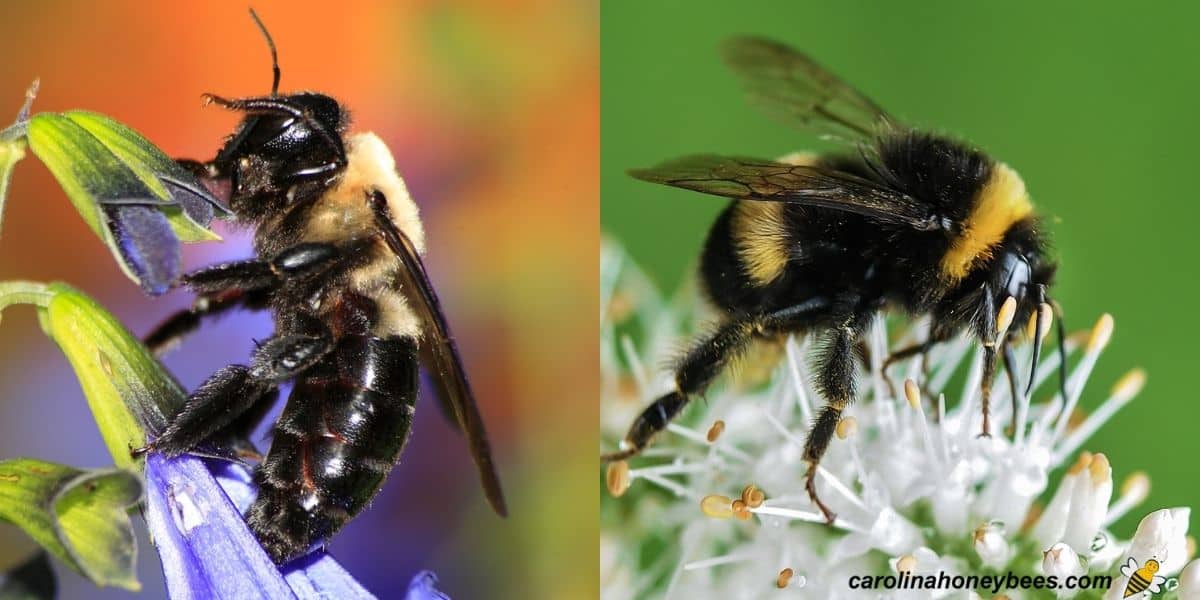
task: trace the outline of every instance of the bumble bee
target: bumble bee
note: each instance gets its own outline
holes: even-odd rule
[[[932,319],[928,340],[896,352],[885,362],[926,352],[930,346],[965,331],[982,341],[982,435],[989,435],[990,383],[1001,355],[1016,397],[1010,344],[1019,336],[1007,322],[1035,319],[1033,369],[1052,305],[1047,293],[1057,266],[1047,255],[1047,241],[1021,178],[1012,168],[955,139],[902,126],[875,103],[799,52],[774,41],[736,37],[724,46],[725,58],[752,96],[785,119],[857,149],[825,155],[794,155],[780,161],[717,155],[693,155],[630,173],[634,178],[732,199],[710,230],[699,261],[700,287],[721,316],[714,330],[697,341],[674,366],[674,389],[649,405],[632,424],[619,451],[602,457],[606,462],[634,456],[753,342],[789,334],[814,334],[821,338],[815,381],[826,403],[812,424],[805,443],[806,491],[829,522],[835,515],[819,498],[813,480],[845,407],[855,398],[855,359],[861,338],[880,311],[891,310]]]
[[[247,365],[236,364],[220,369],[197,388],[159,436],[135,452],[157,451],[170,456],[192,451],[214,439],[245,439],[277,398],[279,385],[291,379],[295,385],[273,431],[269,450],[254,472],[260,492],[247,513],[247,523],[273,560],[280,564],[306,553],[313,544],[334,534],[373,499],[398,459],[409,436],[418,389],[418,364],[421,359],[438,383],[438,398],[465,434],[488,500],[499,515],[507,513],[484,427],[447,324],[421,259],[427,245],[417,208],[396,171],[390,151],[375,133],[349,133],[349,114],[335,99],[317,92],[278,94],[279,70],[274,43],[256,15],[251,12],[271,51],[274,77],[270,96],[228,99],[206,94],[206,101],[247,115],[214,158],[206,163],[182,160],[229,206],[238,222],[254,227],[255,258],[211,266],[184,276],[183,283],[200,295],[192,308],[173,315],[146,338],[147,346],[158,354],[198,327],[204,319],[234,308],[265,309],[274,314],[274,335],[258,344]]]

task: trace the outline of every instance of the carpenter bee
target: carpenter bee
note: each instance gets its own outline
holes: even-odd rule
[[[258,17],[251,12],[271,51],[274,82],[269,96],[228,99],[206,94],[206,101],[246,115],[212,161],[182,161],[229,205],[237,221],[254,229],[255,258],[210,266],[184,276],[182,283],[199,294],[192,308],[173,315],[146,338],[147,346],[158,354],[198,327],[204,319],[234,308],[270,310],[274,318],[275,332],[252,352],[248,365],[234,364],[218,370],[197,388],[159,436],[135,452],[157,451],[171,456],[189,452],[211,439],[248,436],[276,398],[282,382],[296,382],[273,431],[269,450],[255,470],[259,493],[245,518],[271,559],[281,564],[307,552],[314,543],[333,535],[373,499],[398,459],[409,436],[418,389],[419,360],[438,382],[437,397],[465,434],[488,500],[499,515],[507,513],[481,418],[436,295],[421,260],[426,244],[418,210],[395,169],[392,153],[374,133],[349,133],[349,112],[333,98],[317,92],[278,94],[280,73],[274,44]]]
[[[618,450],[602,459],[621,460],[635,455],[754,341],[790,334],[819,335],[816,383],[826,403],[811,425],[804,451],[807,494],[831,523],[835,514],[819,499],[813,478],[844,410],[855,397],[856,363],[860,340],[880,311],[891,310],[932,319],[928,340],[894,353],[886,362],[926,352],[930,346],[966,331],[983,345],[981,436],[988,436],[990,385],[1001,355],[1016,397],[1012,344],[1021,336],[1011,322],[1034,322],[1033,371],[1053,305],[1047,293],[1057,266],[1048,256],[1047,240],[1021,178],[1012,168],[955,139],[903,126],[873,102],[800,52],[774,41],[736,37],[724,47],[725,58],[751,95],[784,118],[856,149],[825,155],[794,155],[781,161],[717,155],[691,155],[630,173],[634,178],[732,199],[710,229],[700,260],[700,287],[721,316],[713,331],[699,339],[674,367],[674,389],[649,405],[635,420]]]

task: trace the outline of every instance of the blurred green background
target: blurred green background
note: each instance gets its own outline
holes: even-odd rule
[[[609,2],[601,7],[602,86],[601,221],[604,232],[622,243],[664,290],[672,291],[690,274],[708,226],[725,203],[719,199],[634,181],[624,171],[688,153],[715,152],[774,157],[796,150],[830,148],[809,133],[777,123],[749,105],[717,54],[720,42],[731,34],[752,33],[775,38],[802,49],[907,123],[958,135],[1019,170],[1049,224],[1062,265],[1056,290],[1070,328],[1088,328],[1103,311],[1115,315],[1115,335],[1082,397],[1083,408],[1092,408],[1107,395],[1107,387],[1132,366],[1145,366],[1150,378],[1145,391],[1084,447],[1109,454],[1117,481],[1134,470],[1146,470],[1154,481],[1149,501],[1114,527],[1119,534],[1130,535],[1139,517],[1152,509],[1200,502],[1190,455],[1200,407],[1194,400],[1198,326],[1192,306],[1199,290],[1195,262],[1200,253],[1196,173],[1200,75],[1198,71],[1200,6],[1157,5],[1153,10],[1132,10],[1128,4],[986,3],[767,2],[747,3],[690,0],[649,3]]]

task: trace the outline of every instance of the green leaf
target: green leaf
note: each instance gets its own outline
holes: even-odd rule
[[[131,471],[120,469],[100,469],[87,471],[34,459],[15,459],[0,462],[0,518],[19,527],[48,551],[98,585],[120,587],[135,591],[141,589],[135,573],[136,543],[128,512],[142,497],[141,479]]]
[[[130,455],[130,449],[144,445],[147,431],[161,431],[186,396],[182,388],[152,355],[124,326],[92,299],[67,285],[55,283],[47,287],[53,295],[43,310],[42,325],[71,363],[109,452],[118,466],[133,467],[136,462]]]
[[[130,167],[124,164],[103,144],[79,125],[62,115],[42,113],[31,118],[27,132],[30,148],[52,173],[85,222],[110,250],[127,276],[136,282],[138,278],[125,262],[105,221],[100,205],[103,201],[130,198],[142,199],[148,204],[168,205],[169,201],[166,191],[160,184],[157,190],[147,186]]]
[[[11,304],[31,304],[37,307],[41,326],[60,348],[72,366],[105,443],[117,466],[140,470],[139,461],[131,457],[130,450],[145,445],[148,431],[156,433],[165,428],[168,418],[181,407],[186,396],[182,388],[165,369],[133,335],[107,311],[88,296],[63,283],[42,284],[33,282],[0,282],[0,311]]]
[[[83,128],[108,148],[114,155],[119,157],[146,185],[164,198],[170,198],[170,193],[162,184],[161,178],[166,177],[176,181],[187,181],[194,178],[191,174],[141,135],[127,126],[101,114],[84,111],[68,111],[62,115]],[[193,220],[179,206],[166,209],[167,216],[172,228],[183,242],[220,241],[220,236]]]
[[[25,128],[29,147],[53,174],[85,222],[108,247],[127,276],[152,294],[164,293],[180,270],[179,242],[215,241],[221,238],[206,227],[216,211],[225,211],[193,175],[132,129],[103,115],[82,111],[72,111],[63,114],[41,113],[30,118]]]
[[[25,141],[21,138],[8,140],[0,139],[0,221],[2,221],[8,187],[12,171],[15,166],[25,155]]]

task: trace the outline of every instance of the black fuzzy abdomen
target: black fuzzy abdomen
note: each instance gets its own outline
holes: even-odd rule
[[[332,535],[375,496],[402,451],[409,434],[417,392],[418,370],[416,339],[405,337],[380,338],[364,335],[348,335],[340,338],[334,350],[298,380],[275,427],[270,451],[255,476],[261,489],[247,516],[250,527],[273,559],[280,564],[307,551],[312,543]]]
[[[777,277],[766,283],[754,282],[738,248],[738,236],[752,234],[757,228],[736,225],[734,221],[739,201],[735,201],[717,218],[709,232],[700,261],[700,277],[704,291],[713,304],[730,315],[764,314],[794,306],[817,297],[836,298],[848,292],[867,293],[867,280],[887,258],[879,254],[880,231],[865,219],[848,213],[789,205],[782,206],[778,216],[781,229],[787,232],[783,244],[788,261]]]

